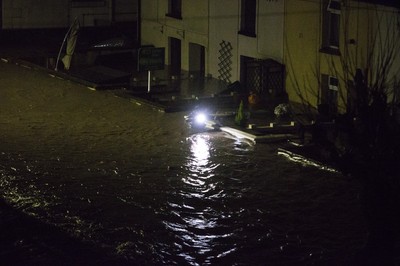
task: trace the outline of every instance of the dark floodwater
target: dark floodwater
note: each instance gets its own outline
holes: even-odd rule
[[[185,127],[182,114],[160,114],[148,109],[142,110],[135,121],[139,126],[131,132],[96,132],[85,129],[74,139],[76,143],[51,143],[57,148],[14,153],[1,152],[2,161],[0,186],[5,198],[15,207],[52,224],[81,239],[88,240],[131,261],[147,264],[212,265],[319,265],[339,262],[352,255],[363,243],[365,236],[358,195],[357,183],[342,175],[294,163],[277,154],[277,145],[257,144],[233,138],[222,132],[191,134]]]

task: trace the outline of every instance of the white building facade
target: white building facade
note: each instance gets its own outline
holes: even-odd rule
[[[192,0],[147,0],[142,2],[141,40],[143,45],[152,45],[166,48],[166,64],[171,66],[175,73],[181,69],[197,75],[210,76],[224,81],[228,84],[243,79],[245,61],[271,59],[282,64],[283,54],[284,0],[263,1],[257,0],[208,0],[204,1]]]

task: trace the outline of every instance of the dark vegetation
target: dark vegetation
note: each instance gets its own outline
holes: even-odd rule
[[[369,259],[368,263],[377,264],[385,262],[394,263],[390,259],[395,257],[395,250],[396,244],[399,239],[400,217],[400,126],[396,118],[397,108],[389,107],[386,93],[377,92],[367,86],[363,80],[356,76],[355,83],[356,90],[364,93],[365,97],[360,97],[355,110],[335,117],[335,133],[331,140],[327,142],[334,150],[334,159],[342,172],[360,180],[364,187],[363,198],[366,218],[369,230],[369,239],[361,257]]]
[[[356,65],[358,55],[353,55],[348,45],[344,46],[339,65],[328,58],[326,63],[330,66],[330,72],[339,79],[343,86],[338,93],[345,105],[344,112],[337,112],[326,104],[319,104],[317,112],[311,111],[310,95],[320,100],[318,92],[302,88],[303,82],[293,77],[294,81],[298,88],[298,94],[303,103],[302,108],[308,118],[316,121],[311,130],[313,144],[328,152],[330,160],[346,175],[359,181],[363,185],[362,198],[369,234],[368,241],[358,257],[358,265],[395,265],[399,263],[400,235],[400,84],[396,79],[396,74],[399,73],[400,28],[398,13],[389,18],[380,17],[377,12],[378,29],[372,36],[371,50],[366,54],[364,69],[359,69]],[[314,77],[321,86],[320,74],[317,66]],[[342,39],[348,39],[346,29]],[[345,23],[345,28],[351,26]],[[308,88],[311,85],[306,82]]]

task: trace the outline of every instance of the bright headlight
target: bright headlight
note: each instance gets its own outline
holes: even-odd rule
[[[197,113],[195,116],[195,120],[197,124],[203,124],[207,121],[207,117],[206,114],[202,113]]]

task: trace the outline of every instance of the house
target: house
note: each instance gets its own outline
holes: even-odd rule
[[[181,76],[181,69],[189,71],[194,75],[199,75],[203,76],[209,72],[209,61],[210,55],[208,51],[210,46],[209,41],[209,31],[210,23],[209,10],[210,6],[209,1],[185,0],[186,1],[176,0],[161,1],[153,0],[142,1],[141,8],[141,45],[152,45],[158,47],[166,47],[166,64],[170,66],[171,76]]]
[[[399,14],[399,3],[384,1],[347,1],[331,0],[315,1],[287,0],[285,7],[285,43],[284,62],[287,68],[286,89],[291,101],[323,107],[325,112],[336,113],[352,112],[361,96],[354,91],[354,78],[358,72],[371,87],[380,87],[391,96],[395,85],[396,75],[400,69],[400,59],[397,51],[400,51]]]
[[[229,84],[239,80],[243,87],[249,90],[254,90],[266,95],[275,95],[284,94],[283,36],[284,24],[284,1],[270,1],[244,0],[240,1],[224,0],[210,0],[206,1],[188,0],[168,0],[164,1],[146,0],[141,3],[141,45],[150,45],[166,48],[166,63],[170,68],[171,76],[182,75],[182,70],[192,76],[213,77]]]
[[[0,29],[23,29],[58,28],[63,28],[68,27],[75,18],[79,19],[81,26],[86,27],[110,25],[110,23],[136,21],[138,17],[137,7],[138,1],[136,0],[44,0],[40,1],[34,0],[2,0],[0,3]]]
[[[228,84],[239,80],[242,88],[258,93],[266,104],[275,104],[286,99],[287,95],[290,101],[311,105],[312,107],[323,106],[330,112],[344,112],[354,100],[354,96],[350,89],[357,69],[362,70],[369,83],[375,79],[372,71],[376,69],[385,62],[377,62],[384,57],[382,52],[388,52],[389,44],[382,41],[389,38],[394,52],[398,47],[398,3],[394,2],[373,0],[368,1],[334,0],[309,1],[301,0],[210,0],[206,1],[186,0],[142,0],[141,17],[141,37],[142,45],[152,45],[166,48],[166,63],[171,67],[171,76],[182,76],[181,70],[187,71],[189,75],[214,77]],[[384,73],[388,78],[385,82],[385,87],[391,87],[397,71],[388,71]],[[400,65],[397,55],[393,53],[394,65]]]

